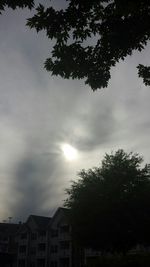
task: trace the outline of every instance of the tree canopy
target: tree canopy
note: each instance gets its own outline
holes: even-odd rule
[[[68,4],[67,8],[56,10],[51,6],[47,8],[40,4],[36,10],[38,12],[30,19],[29,19],[27,24],[38,31],[45,30],[49,39],[53,39],[56,41],[53,47],[52,53],[45,63],[45,68],[53,74],[51,75],[59,75],[64,78],[85,79],[85,83],[89,85],[94,90],[101,88],[107,87],[109,80],[111,76],[110,72],[112,67],[120,60],[124,60],[127,55],[131,55],[134,50],[142,51],[145,47],[150,38],[150,0],[93,0],[89,1],[79,0],[65,0]],[[142,77],[145,84],[150,86],[150,68],[139,64],[138,69],[139,76]]]
[[[2,11],[4,11],[7,6],[9,8],[16,9],[17,7],[22,8],[23,8],[27,7],[31,9],[32,7],[33,9],[34,4],[34,0],[1,0],[0,3],[0,13],[1,15]]]
[[[67,79],[85,79],[85,83],[89,85],[94,90],[101,88],[107,87],[111,76],[111,69],[118,61],[123,60],[135,50],[142,51],[147,44],[150,38],[150,0],[92,0],[88,1],[82,0],[66,0],[67,6],[57,11],[52,4],[47,8],[40,3],[35,11],[35,15],[27,21],[27,25],[31,28],[35,28],[38,32],[44,30],[50,40],[55,40],[55,44],[51,42],[52,47],[52,51],[49,58],[45,62],[45,68],[53,75],[58,75]],[[34,0],[0,0],[0,13],[6,7],[10,7],[14,9],[17,7],[27,7],[32,8],[34,5]],[[137,65],[139,77],[142,77],[145,85],[150,85],[150,67],[141,64]]]
[[[65,202],[65,206],[70,209],[70,221],[72,225],[74,236],[80,244],[86,247],[92,247],[107,251],[127,251],[139,244],[147,246],[150,245],[150,192],[150,175],[148,165],[142,166],[142,158],[137,154],[127,153],[122,150],[119,150],[114,153],[106,154],[100,167],[93,168],[86,171],[82,170],[79,174],[79,179],[71,184],[70,188],[67,189],[67,198]]]

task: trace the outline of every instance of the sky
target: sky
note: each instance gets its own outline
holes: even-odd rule
[[[11,216],[14,222],[27,219],[30,214],[34,214],[46,216],[51,216],[58,207],[63,205],[63,201],[66,197],[65,191],[71,184],[71,180],[78,180],[78,171],[100,165],[104,155],[121,148],[128,152],[132,151],[144,156],[144,163],[150,163],[150,116],[150,88],[143,85],[142,80],[138,78],[136,67],[139,63],[144,64],[149,64],[150,45],[141,53],[134,52],[133,57],[127,57],[125,61],[117,64],[111,71],[112,77],[107,88],[92,92],[89,86],[85,86],[84,80],[67,80],[57,77],[53,77],[43,68],[43,64],[50,52],[52,44],[47,38],[44,32],[38,34],[26,26],[26,19],[32,15],[29,10],[6,10],[0,17],[0,125],[0,221],[6,220]],[[63,144],[68,144],[76,148],[76,157],[73,161],[66,158],[62,150]],[[60,0],[55,0],[55,6],[60,9]]]

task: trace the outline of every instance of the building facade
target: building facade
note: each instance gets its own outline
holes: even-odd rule
[[[16,267],[17,261],[17,256],[18,244],[17,240],[16,235],[20,227],[20,225],[19,224],[5,223],[0,223],[0,266],[5,267],[6,266]]]
[[[88,259],[92,259],[94,257],[99,256],[99,253],[94,251],[85,249],[78,247],[72,237],[72,229],[69,223],[69,210],[64,208],[58,208],[53,217],[52,218],[48,217],[38,216],[34,215],[30,215],[25,223],[18,225],[14,234],[15,238],[10,249],[14,250],[15,260],[12,265],[8,264],[2,267],[11,267],[81,267],[85,265],[88,261]],[[0,243],[0,248],[9,247],[6,244],[6,239],[3,235],[3,242]],[[5,224],[6,229],[7,224]],[[11,240],[13,240],[11,236]]]
[[[68,222],[67,216],[68,210],[63,208],[59,208],[56,212],[51,221],[48,229],[49,235],[49,242],[50,246],[49,247],[49,266],[52,267],[72,267],[73,246],[72,239],[71,231],[71,227]]]
[[[17,267],[47,267],[48,265],[48,245],[49,247],[48,238],[48,234],[47,227],[51,219],[52,218],[40,216],[30,215],[26,223],[24,223],[18,233],[18,252],[17,263]]]

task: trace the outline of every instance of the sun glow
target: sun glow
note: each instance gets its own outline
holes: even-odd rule
[[[75,148],[68,144],[63,144],[62,146],[62,150],[66,159],[70,161],[72,161],[76,159],[77,157],[77,150]]]

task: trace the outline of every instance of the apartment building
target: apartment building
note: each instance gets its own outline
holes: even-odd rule
[[[90,259],[90,261],[100,255],[100,252],[89,249],[85,249],[78,246],[75,242],[72,237],[72,229],[69,223],[69,210],[64,208],[58,208],[53,217],[52,218],[40,216],[30,215],[26,222],[21,227],[18,232],[18,248],[17,267],[79,267],[84,266]]]
[[[18,232],[18,250],[17,267],[47,267],[48,265],[48,236],[47,227],[50,222],[51,218],[47,217],[32,215],[30,215],[26,222],[27,223],[22,224],[22,226]]]
[[[72,230],[68,218],[68,209],[62,208],[58,208],[53,217],[52,218],[40,216],[30,215],[26,222],[21,227],[18,232],[17,236],[18,240],[18,248],[17,267],[68,267],[81,266],[81,256],[78,252],[80,251],[74,243],[72,239]]]
[[[49,266],[52,267],[72,267],[73,265],[72,258],[73,260],[73,247],[71,231],[71,227],[68,222],[68,210],[63,208],[58,208],[58,209],[51,220],[51,221],[48,228],[49,236]]]
[[[75,240],[73,240],[72,233],[72,228],[70,224],[69,223],[69,210],[64,208],[58,208],[56,212],[52,218],[50,223],[48,227],[49,237],[49,266],[52,267],[78,267],[85,266],[90,260],[90,262],[94,260],[101,255],[101,252],[99,251],[94,250],[90,248],[86,248],[86,249],[78,246]]]
[[[0,266],[4,267],[7,266],[16,267],[17,257],[17,249],[18,245],[17,243],[16,234],[20,227],[20,225],[19,224],[5,223],[0,223]]]

